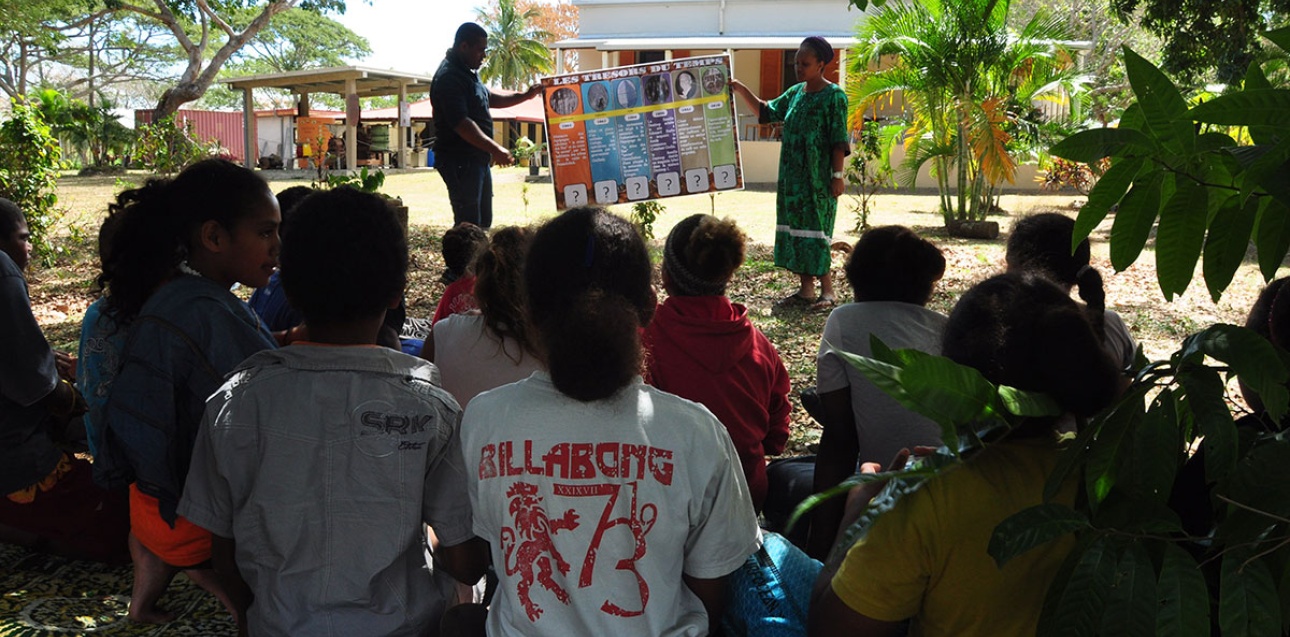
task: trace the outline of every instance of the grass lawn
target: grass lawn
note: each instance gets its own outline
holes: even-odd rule
[[[773,301],[793,292],[795,277],[774,267],[772,255],[775,195],[772,189],[755,187],[744,191],[662,200],[667,210],[655,223],[656,248],[674,224],[691,213],[713,213],[734,218],[752,238],[747,260],[728,291],[732,300],[749,306],[754,321],[778,348],[792,378],[794,392],[814,384],[814,358],[827,314],[796,312],[775,315],[770,312]],[[1162,297],[1156,284],[1154,246],[1150,242],[1137,264],[1123,272],[1114,273],[1107,259],[1107,239],[1113,216],[1094,232],[1094,263],[1106,280],[1108,306],[1120,313],[1152,360],[1167,357],[1186,334],[1218,321],[1240,324],[1264,283],[1250,254],[1221,300],[1213,303],[1204,287],[1198,264],[1194,282],[1185,294],[1169,303]],[[66,212],[58,227],[57,244],[64,250],[52,268],[34,266],[28,277],[37,317],[56,347],[74,352],[85,307],[94,299],[93,280],[96,273],[95,236],[109,200],[121,189],[141,182],[146,176],[133,173],[124,177],[64,177],[59,184],[59,202]],[[1066,195],[1008,195],[1001,202],[1008,214],[995,217],[1005,233],[998,241],[952,239],[944,233],[935,195],[927,194],[882,194],[875,199],[871,225],[899,224],[911,227],[942,247],[949,266],[930,306],[948,313],[961,291],[1003,269],[1004,244],[1011,222],[1027,214],[1052,210],[1073,215],[1084,198]],[[409,207],[412,268],[407,296],[410,316],[430,316],[442,292],[439,238],[453,220],[443,182],[431,169],[413,169],[388,173],[384,193],[401,197]],[[545,171],[541,181],[530,182],[524,167],[494,170],[494,226],[533,223],[555,215],[553,190]],[[789,453],[804,453],[818,437],[818,428],[798,405],[794,413],[794,434]],[[840,204],[834,240],[854,241],[855,216],[847,197]],[[307,173],[266,172],[274,191],[311,182]],[[834,274],[841,277],[842,255],[835,253]],[[841,280],[837,288],[845,301],[850,288]],[[614,206],[611,210],[627,216],[629,206]]]

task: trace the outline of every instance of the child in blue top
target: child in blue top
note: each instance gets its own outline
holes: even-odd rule
[[[109,210],[117,226],[98,281],[107,291],[105,314],[127,333],[120,370],[110,388],[95,475],[105,485],[131,483],[131,549],[136,568],[130,617],[137,622],[161,623],[173,617],[155,604],[179,569],[231,607],[220,583],[209,568],[210,534],[175,514],[205,402],[232,369],[250,354],[276,346],[272,337],[252,310],[228,290],[235,282],[254,287],[265,286],[277,263],[280,215],[277,202],[264,180],[249,170],[223,160],[205,160],[186,169],[172,180],[149,180],[143,187],[121,193]]]

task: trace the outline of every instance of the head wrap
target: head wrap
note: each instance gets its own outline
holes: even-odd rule
[[[834,51],[832,46],[821,36],[809,36],[802,41],[801,46],[806,47],[813,51],[820,62],[826,65],[834,59]]]

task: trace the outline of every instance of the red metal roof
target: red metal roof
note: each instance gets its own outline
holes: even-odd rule
[[[527,122],[541,123],[545,120],[542,99],[534,98],[508,108],[491,108],[490,112],[494,120],[513,120]],[[409,103],[412,120],[433,120],[433,111],[429,98]],[[362,120],[395,120],[398,116],[397,107],[364,110],[362,114]]]

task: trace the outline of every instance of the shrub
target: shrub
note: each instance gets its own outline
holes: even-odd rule
[[[0,145],[4,150],[0,155],[0,195],[11,200],[23,210],[32,239],[35,256],[44,263],[50,263],[55,253],[49,235],[60,214],[55,208],[58,171],[61,167],[61,151],[58,141],[37,111],[21,98],[14,98],[12,102],[12,116],[0,126]]]

